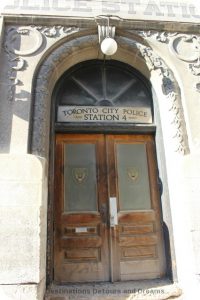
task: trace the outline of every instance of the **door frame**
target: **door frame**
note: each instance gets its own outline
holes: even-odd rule
[[[113,134],[146,134],[150,133],[155,134],[156,132],[156,127],[154,124],[148,125],[140,125],[138,126],[135,124],[132,126],[125,124],[117,124],[113,126],[112,124],[102,124],[97,126],[95,123],[91,125],[85,124],[77,124],[77,126],[73,126],[73,124],[67,124],[63,125],[55,122],[56,109],[55,105],[52,105],[52,114],[55,118],[51,118],[50,135],[49,160],[48,192],[47,223],[47,244],[46,267],[46,281],[48,286],[54,282],[54,254],[53,250],[54,244],[53,245],[54,237],[54,193],[55,171],[54,167],[55,153],[55,135],[58,133],[79,133],[77,134],[85,133],[92,134],[90,133]]]
[[[47,259],[47,271],[49,276],[47,276],[47,284],[54,282],[53,266],[54,262],[53,244],[54,234],[54,224],[52,224],[54,197],[52,197],[53,192],[54,188],[54,169],[55,147],[55,135],[58,133],[68,133],[75,134],[73,133],[83,134],[87,133],[88,134],[93,134],[94,132],[98,134],[122,134],[135,135],[140,134],[147,135],[151,134],[154,135],[155,147],[156,152],[156,146],[155,135],[156,133],[155,126],[141,126],[140,130],[137,129],[140,129],[136,126],[127,130],[127,126],[121,126],[120,130],[114,130],[114,128],[110,126],[110,128],[108,127],[102,130],[102,126],[98,127],[92,126],[91,131],[86,128],[80,127],[72,131],[65,126],[63,127],[58,124],[55,128],[52,133],[52,151],[50,152],[51,162],[50,166],[52,175],[49,182],[50,184],[50,199],[49,205],[50,209],[48,212],[48,229],[50,230],[48,242],[49,252]],[[166,261],[169,261],[169,257],[167,257],[165,235],[163,231],[164,241],[164,249]],[[160,202],[160,207],[161,221],[162,219],[162,208]],[[156,166],[158,167],[157,159],[157,155],[155,155],[156,161]]]

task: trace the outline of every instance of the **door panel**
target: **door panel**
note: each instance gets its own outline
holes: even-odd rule
[[[97,211],[97,174],[96,161],[95,144],[89,143],[91,144],[70,144],[68,143],[64,145],[64,207],[64,211],[68,212],[93,211]]]
[[[118,225],[111,229],[112,240],[115,238],[118,242],[112,241],[114,256],[113,258],[114,280],[126,280],[156,278],[163,277],[165,269],[165,262],[162,233],[158,190],[154,149],[153,136],[139,135],[135,136],[107,135],[107,151],[108,159],[109,176],[110,196],[118,198]],[[114,260],[119,259],[119,266],[115,267]]]
[[[58,134],[56,140],[56,155],[55,166],[56,170],[55,209],[56,213],[55,228],[55,243],[54,247],[55,253],[55,264],[54,268],[55,276],[55,281],[63,283],[68,282],[103,281],[108,281],[110,277],[109,271],[108,248],[107,209],[107,184],[105,181],[105,158],[104,135],[64,135]]]
[[[118,194],[120,210],[123,211],[134,210],[151,209],[150,191],[149,186],[148,172],[148,168],[146,156],[145,145],[143,144],[128,144],[116,143],[116,161],[117,167],[118,189]]]
[[[153,135],[98,135],[58,134],[56,138],[55,179],[55,241],[54,245],[55,259],[54,269],[55,275],[55,281],[62,283],[68,282],[111,281],[157,278],[164,276],[165,266],[161,221],[157,176],[156,162]],[[112,208],[109,213],[109,204],[112,203]],[[114,208],[116,202],[117,207],[116,214]]]

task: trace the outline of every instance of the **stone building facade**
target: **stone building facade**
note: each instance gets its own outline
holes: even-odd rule
[[[55,216],[56,195],[54,189],[56,182],[56,139],[59,134],[83,135],[92,134],[151,135],[155,137],[157,167],[160,196],[159,200],[165,261],[164,276],[177,283],[182,290],[183,299],[196,299],[199,291],[200,257],[199,253],[200,237],[199,209],[200,181],[200,97],[200,42],[199,29],[200,5],[189,0],[179,4],[174,1],[164,4],[158,1],[67,1],[19,1],[10,2],[1,6],[0,101],[0,237],[0,296],[2,300],[15,299],[43,300],[48,286],[55,282],[55,230],[58,220]],[[147,82],[151,92],[152,104],[152,123],[141,122],[109,124],[105,122],[61,123],[57,118],[57,109],[60,101],[56,97],[60,79],[66,74],[72,74],[73,68],[87,62],[107,63],[115,67],[119,62],[121,70],[127,66]],[[104,56],[100,49],[99,31],[105,29],[110,14],[110,26],[115,29],[115,39],[118,45],[117,52],[111,56]],[[120,107],[126,107],[121,98]],[[142,275],[138,280],[149,279]],[[83,98],[81,106],[86,105]]]

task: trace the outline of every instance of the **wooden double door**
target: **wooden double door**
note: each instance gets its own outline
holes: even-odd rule
[[[160,207],[160,200],[154,144],[154,137],[150,135],[115,135],[93,134],[57,134],[56,139],[55,164],[55,217],[54,224],[55,228],[54,235],[54,278],[57,283],[78,282],[107,281],[134,280],[160,278],[165,274],[165,257],[164,253]]]

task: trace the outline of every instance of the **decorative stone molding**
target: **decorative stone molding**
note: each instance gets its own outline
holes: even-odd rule
[[[151,31],[137,31],[137,34],[146,39],[150,38],[151,37],[152,37],[158,41],[162,43],[168,43],[171,37],[175,36],[178,34],[176,33],[163,32]]]
[[[200,74],[200,36],[195,35],[181,34],[175,33],[159,32],[151,31],[143,32],[145,31],[140,31],[137,33],[147,39],[150,37],[154,37],[157,41],[163,43],[167,43],[172,54],[178,58],[179,59],[187,63],[188,63],[188,68],[194,76],[199,76]],[[195,84],[195,88],[197,92],[200,92],[200,80],[199,78],[199,82]]]
[[[199,37],[191,35],[187,35],[179,34],[169,40],[169,47],[171,51],[175,56],[181,60],[188,62],[193,62],[197,60],[199,58],[200,54],[199,50],[200,50],[200,41]]]
[[[5,38],[5,44],[4,48],[8,56],[9,62],[9,72],[8,74],[10,81],[8,92],[8,98],[11,102],[14,98],[15,90],[15,86],[20,84],[18,79],[17,81],[17,72],[26,70],[28,66],[28,58],[38,54],[46,48],[48,40],[53,38],[58,40],[59,38],[63,38],[71,34],[78,32],[79,28],[75,27],[71,27],[55,26],[51,27],[43,26],[21,26],[19,27],[8,27]]]
[[[43,39],[41,34],[37,29],[30,27],[18,27],[20,28],[11,27],[8,31],[5,46],[7,49],[7,51],[19,56],[26,56],[31,55],[38,51],[41,47],[43,42]]]
[[[188,63],[188,68],[194,76],[199,76],[200,74],[200,36],[194,35],[178,34],[169,41],[169,48],[172,53],[179,59]],[[200,92],[200,82],[197,82],[195,86],[196,91]]]
[[[76,27],[75,26],[71,27],[57,26],[47,27],[49,26],[33,26],[33,28],[34,28],[40,32],[43,35],[47,38],[56,38],[61,37],[72,34],[80,30]]]
[[[189,152],[189,148],[187,138],[186,129],[181,101],[180,97],[180,93],[177,86],[172,72],[166,65],[162,59],[150,48],[140,44],[139,47],[141,55],[143,56],[150,71],[154,70],[158,70],[160,74],[162,82],[162,87],[163,93],[166,97],[168,101],[168,108],[171,121],[173,128],[172,132],[174,132],[173,137],[175,144],[175,151],[180,153],[185,154]]]

